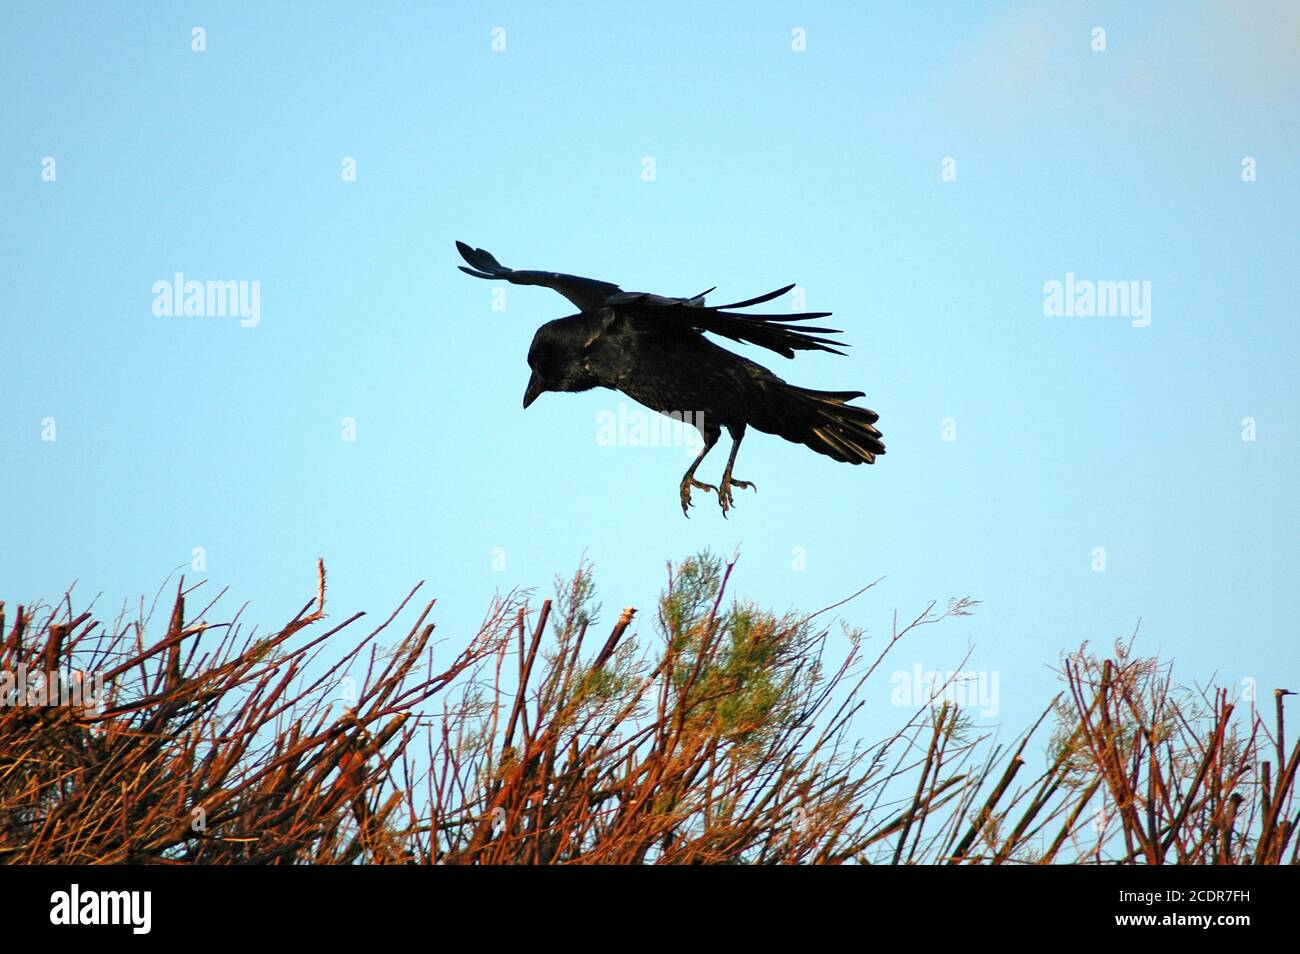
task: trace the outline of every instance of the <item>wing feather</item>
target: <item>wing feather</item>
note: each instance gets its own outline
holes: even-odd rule
[[[620,313],[718,335],[737,342],[755,344],[791,359],[797,351],[819,350],[842,355],[846,343],[822,335],[839,335],[841,330],[829,327],[801,325],[804,321],[829,317],[829,312],[771,315],[745,314],[730,310],[771,300],[794,286],[787,287],[746,301],[723,306],[707,306],[697,299],[675,299],[642,293],[624,293],[609,300],[608,305]]]
[[[594,313],[608,307],[621,314],[659,323],[664,329],[691,330],[713,334],[738,342],[757,345],[792,359],[797,351],[819,350],[842,355],[840,348],[849,346],[840,340],[822,336],[840,334],[840,329],[799,323],[831,316],[829,312],[765,315],[744,314],[736,310],[768,302],[790,291],[795,285],[788,285],[759,296],[719,306],[705,306],[704,297],[711,289],[692,298],[673,298],[645,292],[625,292],[616,284],[563,273],[506,268],[489,252],[459,241],[455,244],[469,267],[459,266],[460,270],[477,278],[505,280],[515,284],[548,287],[562,295],[585,312]]]
[[[531,270],[514,270],[501,265],[493,255],[483,249],[477,249],[457,240],[456,247],[470,267],[459,266],[460,270],[476,277],[488,279],[503,279],[515,284],[548,287],[560,294],[584,311],[596,311],[603,307],[608,299],[622,290],[616,284],[562,273]]]

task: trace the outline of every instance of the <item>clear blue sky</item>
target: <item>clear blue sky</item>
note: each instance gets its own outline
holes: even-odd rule
[[[1059,652],[1142,628],[1138,648],[1173,657],[1183,678],[1300,687],[1295,639],[1300,415],[1296,386],[1300,184],[1300,21],[1294,3],[1012,4],[665,4],[620,8],[598,3],[447,5],[5,4],[0,16],[1,453],[4,471],[0,595],[11,602],[56,598],[71,581],[107,615],[206,549],[207,577],[262,626],[281,622],[311,597],[318,554],[331,571],[330,615],[385,614],[422,578],[443,638],[466,639],[497,589],[549,586],[585,555],[594,562],[608,624],[626,603],[651,613],[666,562],[705,547],[742,554],[735,585],[773,607],[821,608],[882,575],[887,581],[844,615],[876,635],[932,597],[976,596],[983,607],[903,648],[872,692],[888,725],[889,671],[954,665],[972,642],[971,668],[1000,673],[1001,721],[1018,730],[1052,695]],[[506,312],[492,311],[491,285],[456,272],[455,238],[489,249],[510,266],[561,269],[673,295],[713,286],[729,301],[797,281],[853,343],[851,357],[749,355],[803,386],[866,390],[889,449],[876,468],[849,467],[756,432],[745,441],[736,475],[758,482],[725,523],[707,495],[687,522],[675,499],[684,450],[598,444],[596,417],[624,400],[611,392],[547,396],[522,411],[526,350],[537,325],[572,309],[546,289],[510,288]],[[261,282],[260,321],[155,316],[152,286],[179,271],[189,278]],[[1151,320],[1044,316],[1044,283],[1078,279],[1151,282]],[[718,450],[701,474],[716,480],[726,456]],[[343,417],[356,419],[356,442],[341,439]],[[206,30],[206,52],[191,50],[194,26]],[[1256,160],[1256,182],[1242,181],[1242,158]],[[957,181],[942,181],[944,157],[956,159]],[[1256,419],[1257,440],[1242,441],[1244,417]],[[1095,26],[1106,29],[1106,51],[1091,50]],[[791,50],[794,28],[806,30],[806,52]]]

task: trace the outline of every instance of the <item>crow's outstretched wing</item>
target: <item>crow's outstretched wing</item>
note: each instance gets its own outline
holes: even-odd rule
[[[783,295],[795,286],[790,285],[750,299],[719,306],[705,306],[704,297],[712,288],[692,298],[672,298],[649,293],[622,291],[616,284],[555,272],[514,270],[503,266],[489,253],[458,241],[457,248],[472,268],[460,266],[460,270],[476,277],[502,279],[518,284],[550,287],[586,312],[594,313],[606,308],[626,317],[661,324],[665,330],[693,330],[715,334],[738,342],[754,344],[790,358],[798,351],[820,350],[843,355],[835,346],[849,347],[842,342],[818,336],[841,333],[838,329],[795,324],[804,321],[828,317],[830,313],[819,312],[777,315],[742,314],[734,310],[761,304]]]
[[[818,335],[841,333],[838,329],[794,324],[799,322],[827,317],[831,314],[821,312],[775,315],[743,314],[733,310],[763,303],[786,293],[795,286],[789,285],[763,295],[743,301],[717,306],[705,306],[702,294],[691,299],[671,298],[645,293],[620,293],[607,300],[607,306],[626,316],[714,334],[739,342],[754,344],[792,359],[796,351],[820,350],[838,354],[845,354],[831,346],[849,347],[844,343]]]
[[[488,279],[503,279],[515,284],[544,286],[553,289],[582,310],[594,312],[602,308],[610,297],[620,293],[621,289],[616,284],[562,273],[530,270],[515,270],[502,266],[488,251],[473,248],[463,242],[457,241],[456,245],[460,253],[471,268],[459,266],[460,270],[473,276]]]

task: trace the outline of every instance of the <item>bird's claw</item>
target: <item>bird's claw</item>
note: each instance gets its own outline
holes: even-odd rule
[[[724,518],[727,518],[727,513],[734,505],[734,499],[731,492],[732,487],[737,487],[745,489],[750,489],[757,493],[756,484],[749,482],[728,477],[724,477],[718,495]]]
[[[712,485],[706,484],[692,478],[688,478],[683,480],[680,486],[680,499],[684,515],[689,518],[688,508],[693,505],[691,498],[691,488],[693,487],[708,492],[717,492],[718,488]]]

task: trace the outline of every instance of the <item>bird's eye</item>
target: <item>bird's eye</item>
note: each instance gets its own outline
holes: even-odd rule
[[[530,354],[528,359],[530,368],[539,374],[545,376],[556,367],[555,355],[547,349],[538,349]]]

